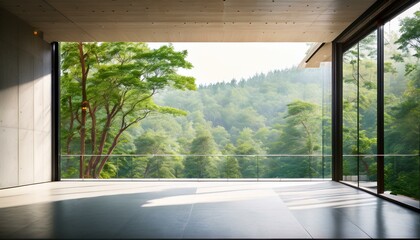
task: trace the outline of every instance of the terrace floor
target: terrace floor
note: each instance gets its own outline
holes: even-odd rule
[[[82,182],[62,181],[0,190],[0,238],[6,239],[21,238],[84,238],[107,239],[136,238],[364,238],[420,238],[420,214],[357,189],[333,181],[283,182],[148,182],[86,181]]]

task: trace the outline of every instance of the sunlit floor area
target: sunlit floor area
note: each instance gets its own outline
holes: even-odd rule
[[[55,182],[1,190],[0,195],[0,238],[6,239],[21,238],[84,238],[107,239],[135,238],[420,238],[420,214],[351,187],[331,181],[292,182],[120,182],[90,181],[92,182]]]

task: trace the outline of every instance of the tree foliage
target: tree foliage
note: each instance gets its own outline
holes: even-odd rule
[[[212,178],[219,177],[217,169],[218,161],[218,157],[211,156],[218,153],[216,145],[211,134],[207,131],[199,131],[191,144],[191,151],[190,149],[191,156],[187,156],[185,160],[184,166],[185,166],[184,172],[186,177],[191,178]]]
[[[62,124],[62,135],[66,154],[80,154],[80,176],[98,178],[125,131],[150,115],[157,114],[185,115],[186,113],[179,109],[156,104],[152,97],[159,91],[169,88],[184,90],[192,90],[196,89],[194,78],[176,74],[179,68],[191,68],[192,64],[185,60],[187,51],[179,52],[175,51],[172,46],[163,46],[158,49],[149,49],[145,43],[124,43],[120,42],[104,43],[78,43],[62,43],[62,78],[61,112],[64,112]],[[86,153],[91,155],[86,162],[84,158]]]

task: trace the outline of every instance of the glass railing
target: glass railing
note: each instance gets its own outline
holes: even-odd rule
[[[376,192],[377,190],[377,155],[367,154],[362,154],[358,155],[343,155],[343,181],[349,184],[364,188],[369,191]]]
[[[84,155],[82,167],[80,169],[81,155],[61,155],[61,179],[97,178],[102,179],[211,179],[238,179],[262,180],[309,179],[313,180],[322,179],[331,179],[331,156],[315,155],[162,155]],[[99,174],[93,171],[99,169],[101,162],[105,157],[108,158]]]
[[[403,154],[399,155],[384,155],[384,180],[385,190],[384,195],[407,204],[415,207],[420,208],[420,156],[418,155]]]
[[[377,157],[384,157],[384,183],[385,191],[383,195],[398,201],[420,208],[419,200],[420,198],[420,156],[417,154],[387,154],[381,155],[374,154],[370,155],[343,155],[343,182],[377,193]]]

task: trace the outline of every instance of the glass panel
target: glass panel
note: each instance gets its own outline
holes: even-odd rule
[[[377,32],[375,31],[359,42],[359,101],[358,106],[359,110],[358,123],[359,121],[358,144],[358,152],[361,156],[358,158],[359,164],[359,187],[365,187],[369,190],[372,190],[376,193],[377,180],[376,171],[377,173],[376,156],[371,157],[366,155],[376,154],[377,144],[376,146],[377,130]]]
[[[76,156],[61,156],[61,178],[65,178],[63,179],[70,178],[78,178],[79,176],[79,161],[80,157]]]
[[[385,79],[384,77],[385,104],[385,192],[388,196],[397,197],[397,199],[419,207],[420,191],[419,144],[420,138],[419,134],[420,104],[420,65],[419,61],[420,47],[418,30],[420,25],[420,2],[389,22],[384,26],[385,32]]]
[[[356,155],[358,154],[358,102],[358,90],[359,76],[358,72],[359,64],[359,46],[357,44],[343,54],[343,60],[343,155],[343,180],[351,184],[356,185],[358,184],[358,159]]]
[[[325,166],[331,166],[331,157],[319,155],[315,156],[301,155],[260,155],[256,156],[248,155],[156,155],[114,155],[109,156],[99,177],[105,179],[196,179],[212,179],[216,178],[235,179],[325,179]],[[73,155],[71,156],[62,156],[62,179],[75,179],[79,178],[79,168],[80,156]],[[85,171],[91,157],[99,157],[98,156],[85,156]]]
[[[377,90],[376,86],[377,78],[377,40],[376,31],[374,31],[344,53],[343,58],[343,157],[343,180],[355,185],[372,190],[376,190],[376,157],[367,157],[376,153],[376,120]]]
[[[392,198],[405,203],[419,208],[419,195],[420,191],[419,188],[420,184],[419,175],[420,164],[419,157],[415,155],[409,156],[397,155],[393,156],[389,154],[385,156],[385,195]]]
[[[322,178],[331,178],[331,161],[332,151],[331,144],[332,146],[331,133],[331,113],[332,115],[331,109],[332,105],[331,98],[332,100],[331,93],[332,88],[331,83],[332,83],[331,78],[332,74],[331,69],[331,63],[321,63],[320,67],[322,72],[323,85],[322,89],[323,89],[322,117],[322,154],[323,156],[321,160],[321,164],[322,170],[321,169]]]

